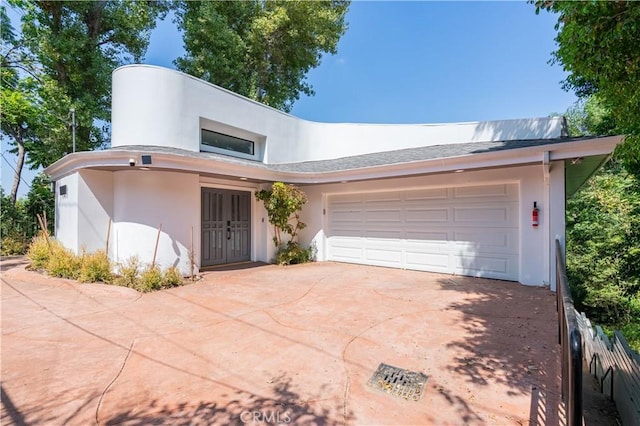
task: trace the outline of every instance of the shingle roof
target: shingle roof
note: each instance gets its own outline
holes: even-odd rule
[[[204,152],[195,152],[182,149],[156,146],[142,146],[134,145],[111,148],[111,150],[120,150],[161,153],[204,159],[211,159],[234,164],[243,165],[281,172],[312,173],[334,172],[359,169],[371,167],[402,164],[428,160],[450,158],[490,152],[511,150],[587,140],[596,137],[583,137],[581,138],[569,138],[476,142],[421,147],[366,154],[333,159],[295,163],[267,164],[257,161],[239,158],[220,154]]]

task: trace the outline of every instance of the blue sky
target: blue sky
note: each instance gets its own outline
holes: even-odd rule
[[[294,106],[291,114],[313,121],[342,122],[427,123],[471,121],[548,116],[551,112],[563,112],[576,100],[575,95],[562,91],[560,83],[566,76],[560,66],[548,64],[555,47],[555,16],[546,12],[536,15],[534,6],[525,2],[363,2],[352,2],[347,18],[350,27],[339,43],[337,55],[324,57],[320,66],[309,73],[308,79],[317,94],[312,97],[302,97]],[[183,52],[181,38],[169,17],[153,31],[150,47],[144,62],[173,68],[172,61]],[[12,181],[12,172],[3,159],[2,170],[2,186],[9,191]],[[23,183],[20,193],[25,194],[28,189]],[[6,145],[3,141],[2,149],[7,159]],[[27,173],[26,180],[30,180],[34,173]]]

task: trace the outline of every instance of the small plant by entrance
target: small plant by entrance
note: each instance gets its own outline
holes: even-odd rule
[[[267,213],[269,222],[274,226],[274,234],[273,241],[277,249],[276,262],[283,265],[303,263],[311,261],[313,257],[313,247],[303,247],[296,241],[299,231],[305,228],[306,224],[300,221],[299,212],[307,201],[305,193],[294,186],[279,182],[275,182],[270,190],[262,190],[256,193],[256,199],[263,202]],[[290,238],[285,242],[285,234]]]

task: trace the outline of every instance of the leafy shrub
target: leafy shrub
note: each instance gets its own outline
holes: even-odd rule
[[[118,268],[118,275],[114,281],[118,285],[133,288],[137,288],[140,274],[141,270],[141,265],[138,256],[133,256],[129,258],[124,262],[120,264]]]
[[[315,252],[314,248],[311,246],[306,248],[302,247],[296,242],[289,241],[286,245],[279,250],[276,255],[276,263],[282,265],[299,264],[309,262],[313,260]]]
[[[629,344],[630,347],[637,352],[640,352],[640,326],[637,324],[629,323],[619,327],[619,330],[623,335]]]
[[[282,265],[305,263],[313,260],[315,251],[313,247],[302,248],[296,240],[299,232],[307,226],[300,219],[300,212],[307,199],[303,191],[293,186],[280,182],[275,182],[270,190],[261,190],[255,194],[256,199],[263,202],[268,215],[269,221],[274,227],[274,235],[273,242],[278,250],[276,256],[276,263]],[[284,234],[290,235],[289,241],[284,244]]]
[[[149,266],[143,270],[138,281],[138,285],[136,289],[143,292],[147,292],[161,289],[163,286],[163,275],[161,270],[157,267],[153,266]]]
[[[271,189],[258,191],[255,195],[256,199],[263,202],[267,213],[269,222],[274,226],[274,236],[273,240],[276,247],[280,247],[283,242],[283,234],[289,234],[291,240],[295,241],[299,231],[305,228],[306,224],[300,221],[300,217],[299,213],[303,206],[307,201],[305,193],[301,190],[292,185],[286,184],[282,182],[274,182]]]
[[[164,273],[163,280],[163,287],[174,287],[182,285],[183,281],[183,277],[179,270],[175,267],[171,267],[166,269]]]
[[[34,238],[27,252],[27,257],[31,262],[31,267],[32,269],[41,271],[45,270],[48,264],[51,253],[50,244],[58,244],[54,241],[50,241],[50,243],[47,243],[47,239],[42,235],[40,235]]]
[[[84,255],[82,259],[82,263],[78,279],[81,282],[98,282],[111,283],[113,279],[113,276],[111,268],[111,263],[105,251],[103,249],[96,252]]]
[[[69,250],[65,248],[58,242],[52,242],[51,247],[50,255],[47,263],[44,269],[52,276],[62,278],[77,279],[79,275],[82,264],[82,258],[77,256]]]
[[[1,240],[0,254],[3,256],[7,256],[24,254],[28,248],[28,242],[22,236],[14,235],[13,236],[9,235],[10,236],[4,236]]]

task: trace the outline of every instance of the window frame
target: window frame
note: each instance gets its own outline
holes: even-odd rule
[[[201,151],[218,153],[245,158],[254,159],[256,158],[256,141],[250,140],[204,128],[200,128],[200,145]],[[223,138],[227,138],[231,140],[230,142],[240,142],[248,144],[251,149],[246,151],[236,150],[222,146],[205,143],[205,132],[206,132],[215,136],[222,136]]]

